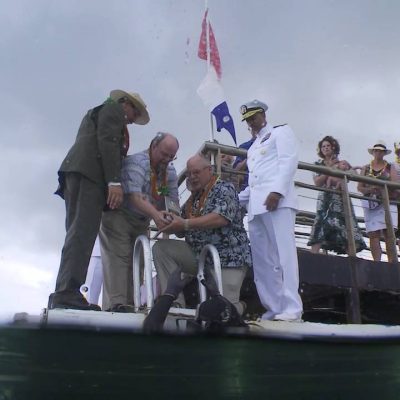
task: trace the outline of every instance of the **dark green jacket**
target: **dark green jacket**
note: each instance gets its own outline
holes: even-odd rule
[[[94,182],[106,185],[110,182],[121,182],[121,174],[122,149],[124,138],[125,115],[121,104],[117,103],[106,103],[89,111],[83,119],[81,124],[74,144],[69,151],[59,170],[60,175],[66,172],[78,172]]]

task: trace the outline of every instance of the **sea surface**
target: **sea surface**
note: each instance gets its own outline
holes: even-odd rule
[[[400,341],[334,343],[330,342],[206,334],[190,335],[145,335],[139,332],[127,332],[58,328],[20,328],[3,326],[0,330],[0,400],[24,399],[238,399],[398,399],[400,391]]]

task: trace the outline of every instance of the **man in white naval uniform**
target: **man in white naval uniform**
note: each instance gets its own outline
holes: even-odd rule
[[[273,127],[267,123],[265,113],[268,108],[266,104],[257,100],[253,100],[241,107],[242,120],[246,122],[257,138],[247,152],[247,161],[249,172],[249,186],[238,195],[241,203],[246,205],[248,212],[249,232],[253,261],[255,282],[260,299],[267,312],[263,314],[262,319],[272,320],[297,321],[301,319],[303,307],[299,292],[299,280],[298,263],[294,232],[296,211],[298,207],[294,184],[294,178],[298,162],[296,137],[288,125]]]

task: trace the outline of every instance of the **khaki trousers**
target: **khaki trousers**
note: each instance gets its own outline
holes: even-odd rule
[[[143,234],[147,235],[148,221],[142,221],[122,210],[104,211],[101,226],[99,234],[103,267],[103,299],[102,306],[103,310],[108,310],[119,304],[133,304],[133,250],[135,241],[138,236]]]
[[[185,273],[193,275],[197,275],[198,267],[195,254],[186,242],[178,240],[171,240],[160,240],[154,244],[152,251],[154,264],[157,271],[162,293],[166,290],[168,279],[172,272],[179,268]],[[222,284],[223,294],[237,309],[240,315],[244,311],[242,303],[239,302],[240,295],[240,291],[246,272],[246,267],[222,267]],[[183,307],[185,306],[184,294],[180,293],[176,301]]]

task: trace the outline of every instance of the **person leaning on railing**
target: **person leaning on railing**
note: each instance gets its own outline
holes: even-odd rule
[[[384,206],[381,201],[382,197],[381,193],[382,187],[359,182],[358,189],[363,195],[370,197],[370,200],[362,200],[362,204],[364,213],[365,221],[366,231],[370,240],[370,247],[373,259],[376,261],[380,261],[382,255],[382,251],[380,243],[381,235],[383,234],[387,248],[389,247],[388,240]],[[362,168],[361,175],[373,178],[389,181],[399,181],[396,169],[394,165],[384,160],[384,156],[390,154],[391,150],[387,149],[385,142],[380,140],[370,148],[368,148],[368,152],[373,156],[371,162]],[[398,217],[396,205],[390,204],[390,211],[393,227],[397,228]],[[388,194],[391,199],[397,197],[397,193],[392,191]],[[388,252],[388,261],[393,262],[389,254]]]
[[[318,197],[316,215],[308,244],[311,248],[311,253],[318,253],[321,249],[333,251],[339,254],[344,254],[348,253],[348,240],[343,202],[341,193],[337,193],[325,191],[320,191]],[[318,144],[317,151],[321,159],[314,164],[344,170],[346,170],[351,166],[346,160],[339,161],[338,156],[340,152],[340,146],[337,140],[331,136],[325,136]],[[316,186],[334,189],[341,189],[343,182],[341,178],[332,177],[328,175],[319,173],[314,175],[314,182]],[[361,251],[367,248],[363,238],[362,233],[357,223],[353,207],[351,206],[353,221],[353,233],[357,252]]]

